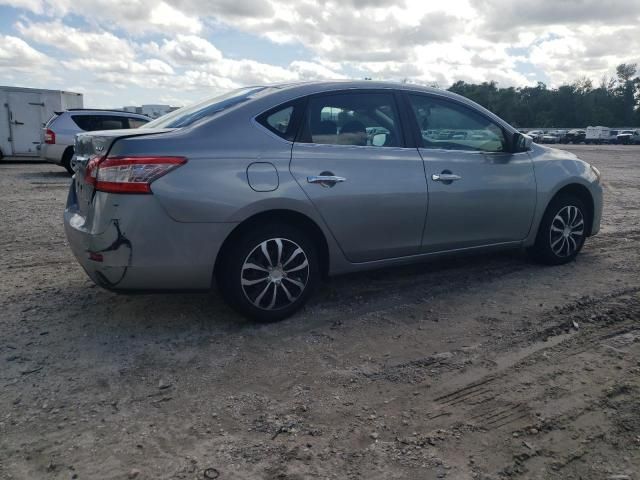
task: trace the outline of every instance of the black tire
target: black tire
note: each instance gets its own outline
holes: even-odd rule
[[[541,221],[534,246],[528,249],[533,259],[540,263],[551,265],[559,265],[567,263],[573,260],[581,250],[586,239],[587,227],[590,223],[589,213],[584,203],[579,197],[569,194],[560,194],[550,202]],[[561,227],[569,224],[569,233]]]
[[[262,322],[271,322],[281,320],[293,314],[303,306],[316,288],[320,278],[317,246],[306,232],[287,224],[262,224],[247,231],[234,240],[232,244],[221,253],[222,257],[217,266],[216,279],[218,287],[223,297],[232,308],[250,319]],[[264,243],[269,258],[269,262],[260,246]],[[254,269],[252,265],[260,266],[263,270]],[[278,250],[282,259],[278,263]],[[298,247],[303,253],[295,253]],[[243,284],[243,280],[254,285]],[[300,288],[297,284],[303,284],[305,288]],[[289,270],[282,268],[286,265]]]
[[[61,160],[61,164],[67,171],[72,176],[75,172],[72,167],[71,164],[71,160],[73,156],[74,152],[73,148],[68,148],[64,153],[62,158]]]

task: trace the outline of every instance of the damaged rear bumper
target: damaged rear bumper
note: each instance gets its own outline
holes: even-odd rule
[[[100,207],[91,209],[100,215],[84,214],[80,211],[74,187],[72,183],[64,214],[64,227],[72,252],[91,279],[100,286],[113,290],[203,290],[211,287],[216,256],[224,240],[234,227],[234,223],[179,223],[170,218],[152,195],[122,195],[96,192],[93,202]]]

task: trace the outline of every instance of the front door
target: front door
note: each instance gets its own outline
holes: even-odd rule
[[[405,148],[395,97],[393,93],[360,92],[353,93],[325,94],[311,97],[308,102],[301,141],[295,141],[292,153],[291,172],[323,218],[348,260],[355,263],[403,256],[419,252],[427,207],[427,188],[422,160],[416,148]]]
[[[422,245],[422,251],[431,252],[519,241],[528,236],[536,204],[536,184],[532,161],[527,153],[509,153],[505,130],[482,114],[454,101],[434,96],[413,94],[408,96],[410,106],[418,126],[422,144],[419,149],[423,159],[429,188],[429,210]]]

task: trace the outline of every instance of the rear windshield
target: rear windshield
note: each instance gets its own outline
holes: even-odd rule
[[[79,128],[85,131],[109,130],[120,129],[128,129],[129,126],[127,117],[111,115],[72,115],[71,117]]]
[[[177,128],[189,126],[197,121],[211,116],[217,113],[256,97],[260,93],[268,89],[268,87],[252,87],[234,90],[225,94],[209,99],[193,105],[181,108],[148,123],[140,128]]]

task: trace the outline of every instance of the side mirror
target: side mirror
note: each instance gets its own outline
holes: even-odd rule
[[[514,153],[517,153],[529,151],[531,148],[533,141],[532,137],[526,135],[519,132],[515,132],[514,135],[514,140],[513,144],[514,148]]]

